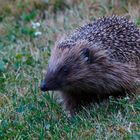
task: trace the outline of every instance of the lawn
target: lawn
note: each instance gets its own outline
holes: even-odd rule
[[[93,139],[100,140],[104,139],[109,140],[140,140],[140,95],[139,93],[133,96],[128,96],[121,99],[113,99],[112,97],[107,101],[101,102],[103,103],[93,105],[89,108],[85,108],[78,114],[70,119],[63,109],[63,107],[58,104],[55,97],[56,93],[44,93],[40,91],[39,87],[45,73],[51,49],[54,45],[58,37],[70,32],[77,27],[84,24],[90,20],[94,20],[102,16],[115,14],[127,16],[138,25],[140,25],[140,2],[137,0],[132,1],[120,0],[113,1],[107,0],[90,0],[86,1],[74,0],[70,1],[56,0],[49,1],[33,0],[29,1],[29,0],[9,0],[5,1],[1,1],[0,10],[0,140],[15,139],[36,139],[57,140],[61,139],[80,140],[88,140]]]

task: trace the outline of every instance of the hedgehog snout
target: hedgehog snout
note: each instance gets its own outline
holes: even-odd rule
[[[40,89],[42,89],[40,90],[44,92],[48,90],[47,88],[47,85],[44,79],[41,83]]]
[[[60,81],[57,80],[57,78],[52,77],[54,78],[50,77],[46,77],[45,80],[43,80],[40,87],[41,91],[45,91],[43,92],[51,90],[53,90],[51,91],[56,90],[60,88]]]

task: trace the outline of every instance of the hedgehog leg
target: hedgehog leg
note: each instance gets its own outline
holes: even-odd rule
[[[69,104],[69,102],[66,102],[65,105],[67,111],[69,111],[71,117],[75,115],[77,112],[77,105],[74,103]]]
[[[71,116],[73,116],[77,113],[79,109],[79,105],[78,100],[74,97],[76,96],[72,96],[71,94],[66,93],[62,93],[62,98],[64,103],[65,109],[65,110],[69,112]]]

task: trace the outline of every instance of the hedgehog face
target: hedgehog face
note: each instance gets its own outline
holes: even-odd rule
[[[71,70],[66,66],[60,66],[54,71],[52,71],[51,68],[48,67],[47,73],[44,80],[41,85],[41,90],[43,91],[54,90],[58,90],[62,88],[62,87],[66,85],[66,79],[69,74],[69,70]]]
[[[94,72],[93,68],[92,68],[96,62],[96,60],[100,54],[96,54],[99,52],[95,49],[97,48],[90,47],[90,45],[85,41],[81,41],[83,42],[79,42],[74,46],[70,48],[59,48],[58,46],[53,49],[51,55],[48,66],[47,75],[46,73],[45,79],[41,86],[41,90],[43,91],[50,90],[62,90],[74,88],[74,89],[78,88],[82,88],[87,87],[86,84],[89,85],[89,82],[92,81],[96,81],[96,80],[93,76],[95,75]],[[97,67],[101,67],[96,64],[95,70]],[[101,53],[102,56],[101,59],[103,56]]]

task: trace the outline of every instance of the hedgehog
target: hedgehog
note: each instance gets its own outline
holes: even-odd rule
[[[50,58],[48,63],[47,72],[44,79],[41,84],[41,91],[59,91],[58,93],[60,94],[64,104],[66,108],[70,113],[72,115],[79,111],[83,107],[91,105],[92,103],[99,102],[105,99],[109,99],[109,96],[119,97],[128,94],[136,93],[139,86],[140,80],[140,30],[133,22],[129,20],[124,17],[116,16],[109,17],[103,17],[91,22],[84,25],[75,30],[57,42],[52,50]]]

